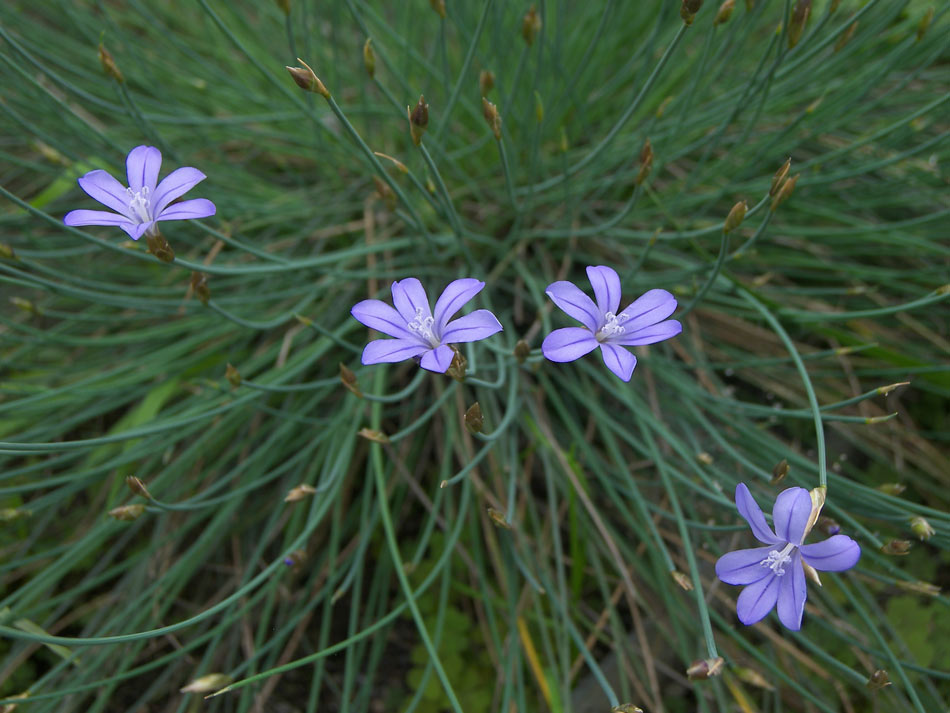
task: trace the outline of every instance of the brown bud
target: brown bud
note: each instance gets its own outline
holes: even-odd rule
[[[682,4],[680,12],[681,17],[686,25],[691,25],[694,19],[696,14],[702,6],[703,0],[682,0]]]
[[[358,435],[368,440],[383,444],[389,443],[389,439],[387,435],[381,431],[364,427],[358,431]]]
[[[773,469],[771,483],[773,485],[779,484],[787,475],[790,469],[787,459],[782,459]]]
[[[893,483],[885,483],[878,486],[878,490],[886,494],[893,496],[897,496],[901,494],[906,490],[906,486],[901,483],[895,482]]]
[[[125,81],[123,76],[110,52],[109,52],[100,41],[98,49],[98,54],[100,62],[105,73],[116,81],[121,83]]]
[[[494,508],[490,507],[486,509],[488,514],[496,524],[506,529],[512,529],[511,525],[507,520],[504,513]]]
[[[915,516],[910,519],[910,528],[920,540],[928,540],[935,534],[935,530],[926,519],[920,516]]]
[[[453,359],[449,367],[446,372],[447,375],[459,382],[463,382],[464,380],[467,368],[467,359],[454,347],[452,347],[454,351]]]
[[[881,547],[881,551],[885,554],[899,556],[905,555],[909,553],[911,546],[911,542],[906,540],[892,540]]]
[[[479,84],[480,92],[482,97],[486,96],[494,88],[495,82],[495,74],[489,70],[481,70],[479,77]]]
[[[687,670],[687,676],[689,680],[704,680],[721,673],[724,666],[724,659],[720,657],[694,661]]]
[[[858,21],[856,20],[848,27],[846,31],[841,34],[834,47],[834,52],[837,53],[851,40],[858,26]]]
[[[126,476],[125,481],[127,486],[133,493],[149,500],[153,499],[150,493],[142,480],[134,476]]]
[[[790,169],[791,159],[789,156],[774,175],[770,186],[769,195],[774,197],[783,183]]]
[[[528,343],[524,339],[520,339],[516,344],[514,350],[514,355],[519,364],[524,364],[530,353],[531,349]]]
[[[479,402],[475,401],[467,410],[464,415],[464,424],[466,428],[470,433],[474,434],[482,432],[484,423],[482,411]]]
[[[180,693],[209,693],[214,692],[226,686],[231,683],[233,679],[228,675],[221,673],[211,673],[193,680],[188,684],[180,689]]]
[[[174,262],[175,254],[173,249],[165,238],[157,228],[145,232],[147,251],[163,262],[168,263]]]
[[[206,306],[210,298],[210,290],[208,284],[208,275],[204,273],[193,271],[191,277],[190,283],[192,290],[196,296]]]
[[[308,65],[299,58],[296,60],[304,67],[286,67],[296,84],[303,90],[319,94],[326,99],[330,98],[330,93],[322,82]]]
[[[423,135],[427,129],[429,120],[428,111],[428,104],[425,103],[424,96],[420,95],[420,97],[415,108],[409,111],[409,120],[411,137],[415,145],[419,146],[422,140]]]
[[[376,58],[375,53],[372,47],[372,42],[371,38],[367,38],[366,42],[364,43],[363,50],[364,65],[368,74],[371,79],[375,77]]]
[[[285,497],[283,502],[297,502],[305,499],[316,493],[316,489],[308,484],[301,484],[291,489]]]
[[[13,260],[17,259],[14,249],[10,246],[4,243],[0,243],[0,258],[5,259],[9,259]]]
[[[933,19],[935,12],[934,7],[932,6],[927,9],[922,17],[917,29],[917,41],[921,41],[928,30]]]
[[[881,689],[891,684],[887,670],[879,669],[873,672],[866,683],[867,688],[873,691]]]
[[[717,26],[728,22],[733,12],[735,4],[735,0],[724,0],[720,7],[714,20],[714,25]]]
[[[341,362],[339,365],[340,378],[343,385],[346,388],[358,397],[362,399],[363,395],[359,387],[358,380],[354,372]]]
[[[654,154],[651,143],[648,138],[646,139],[640,153],[639,159],[640,163],[640,167],[635,181],[636,185],[641,185],[645,180],[652,169],[654,158]]]
[[[733,206],[728,215],[724,223],[723,232],[728,234],[740,226],[744,219],[748,209],[746,201],[740,201]]]
[[[794,48],[799,41],[810,14],[812,0],[797,0],[792,12],[788,27],[788,44],[789,48]]]
[[[638,707],[631,703],[624,703],[618,705],[611,708],[611,713],[644,713],[642,709]]]
[[[109,511],[108,514],[115,519],[121,521],[134,521],[145,512],[145,506],[140,504],[120,506]]]
[[[482,101],[484,117],[497,141],[501,139],[501,124],[502,120],[497,108],[494,104],[483,97]]]
[[[290,0],[275,0],[275,3],[278,7],[285,15],[289,15],[291,10],[291,4]]]
[[[694,588],[693,583],[687,575],[677,570],[669,572],[671,576],[677,584],[679,586],[686,591],[692,591]]]
[[[226,367],[226,378],[233,388],[237,388],[241,384],[242,378],[239,371],[232,365],[229,362]]]
[[[778,207],[790,197],[801,174],[796,174],[796,175],[786,180],[781,186],[773,199],[770,210],[774,212]]]
[[[443,19],[447,17],[445,0],[430,0],[430,4],[433,10]]]
[[[533,3],[523,18],[522,31],[522,35],[527,45],[531,46],[542,27],[542,22],[536,7]]]

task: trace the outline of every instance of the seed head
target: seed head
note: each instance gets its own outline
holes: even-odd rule
[[[790,169],[791,158],[789,157],[774,175],[772,181],[769,192],[770,196],[774,197],[776,193],[784,181]]]
[[[881,689],[892,684],[891,683],[887,670],[879,669],[873,672],[866,683],[867,688],[873,691]]]
[[[784,202],[790,197],[801,174],[797,174],[784,182],[779,189],[776,195],[774,196],[770,210],[774,211]]]
[[[911,546],[911,542],[906,540],[892,540],[882,546],[881,551],[885,554],[899,556],[905,555],[909,553]]]
[[[134,476],[127,476],[125,480],[127,487],[135,494],[152,501],[152,496],[142,480]]]

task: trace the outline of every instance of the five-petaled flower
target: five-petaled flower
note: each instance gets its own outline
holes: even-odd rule
[[[71,226],[102,225],[115,225],[120,227],[134,240],[138,240],[143,234],[157,232],[156,221],[204,218],[215,214],[216,209],[213,203],[205,198],[182,201],[171,205],[172,201],[181,196],[206,177],[200,170],[190,167],[177,168],[158,184],[158,176],[162,161],[161,153],[157,148],[145,145],[134,148],[128,155],[126,161],[129,186],[125,187],[107,172],[100,169],[91,171],[78,179],[79,186],[89,195],[115,212],[91,210],[73,210],[64,217],[65,224]]]
[[[773,510],[774,532],[768,525],[763,514],[745,484],[739,483],[736,488],[735,499],[738,511],[751,527],[754,536],[767,546],[730,552],[720,557],[715,566],[717,576],[727,584],[746,586],[737,599],[737,616],[746,626],[761,621],[776,605],[780,622],[790,630],[799,630],[806,598],[805,566],[822,571],[844,571],[854,566],[862,554],[859,545],[850,537],[838,534],[821,542],[805,545],[801,544],[817,517],[809,490],[797,487],[786,489],[777,496]]]
[[[683,330],[678,320],[667,319],[677,307],[676,299],[666,290],[654,289],[645,293],[622,311],[618,312],[621,296],[620,280],[615,270],[605,266],[588,266],[587,274],[597,300],[596,304],[574,284],[566,281],[553,282],[545,291],[557,306],[585,326],[557,329],[547,335],[542,344],[542,353],[549,361],[560,362],[573,361],[600,347],[604,361],[608,368],[624,381],[629,381],[636,365],[636,357],[623,347],[647,345],[673,337]]]
[[[503,330],[501,324],[489,310],[479,309],[450,322],[451,318],[485,286],[484,282],[470,278],[459,279],[450,283],[441,294],[432,310],[425,290],[417,278],[407,278],[393,283],[391,288],[395,309],[380,300],[370,299],[359,302],[351,310],[352,315],[363,324],[394,338],[374,340],[368,343],[362,354],[363,365],[398,361],[421,356],[420,366],[428,370],[444,374],[452,362],[455,353],[449,344],[478,341]]]

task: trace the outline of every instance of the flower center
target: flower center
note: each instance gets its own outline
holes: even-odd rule
[[[594,337],[599,341],[603,341],[608,338],[624,333],[625,329],[622,325],[629,317],[626,313],[622,312],[616,316],[613,312],[605,312],[605,323]]]
[[[781,551],[775,550],[771,550],[766,558],[760,562],[760,566],[769,567],[777,577],[785,574],[784,565],[791,560],[790,552],[796,547],[793,543],[788,543]]]
[[[148,186],[143,186],[141,190],[134,193],[131,187],[126,190],[130,196],[129,205],[129,209],[133,217],[137,218],[140,223],[150,222],[151,218],[149,209],[150,203]]]
[[[424,315],[423,310],[418,308],[415,316],[407,325],[410,331],[417,335],[434,347],[440,346],[440,340],[436,338],[433,331],[434,321],[434,317]]]

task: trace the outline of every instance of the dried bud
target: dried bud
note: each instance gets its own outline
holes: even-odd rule
[[[470,433],[474,434],[482,432],[484,423],[482,411],[479,402],[476,401],[472,406],[468,408],[464,415],[464,423],[466,428]]]
[[[826,501],[827,493],[827,489],[824,485],[812,489],[809,493],[812,503],[812,509],[803,534],[807,535],[815,525],[820,515],[820,513]]]
[[[239,371],[232,365],[229,362],[226,366],[226,378],[233,388],[237,388],[241,383],[242,379]]]
[[[364,427],[358,431],[358,435],[368,440],[383,444],[389,443],[389,437],[381,431]]]
[[[524,364],[530,353],[531,349],[528,343],[524,339],[520,339],[516,344],[514,350],[514,355],[519,364]]]
[[[728,234],[740,226],[744,219],[748,209],[746,201],[740,201],[733,206],[728,215],[724,223],[723,232]]]
[[[886,494],[893,496],[898,496],[906,490],[906,486],[904,484],[895,482],[896,483],[886,483],[878,486],[878,490]]]
[[[330,98],[330,93],[322,82],[316,75],[312,69],[299,58],[297,60],[304,68],[287,66],[286,68],[298,86],[303,90],[319,94],[326,99]]]
[[[211,673],[193,680],[179,690],[183,693],[208,693],[217,691],[231,683],[233,679],[228,675],[221,673]]]
[[[772,474],[772,478],[770,482],[772,485],[776,485],[782,482],[787,475],[790,469],[787,459],[782,459],[773,469]]]
[[[724,666],[724,659],[720,657],[694,661],[686,671],[689,680],[704,680],[720,674]]]
[[[108,514],[115,519],[121,521],[133,521],[140,517],[145,511],[145,506],[140,504],[120,506],[109,511]]]
[[[891,684],[887,670],[879,669],[873,672],[866,683],[866,686],[873,691],[879,690]]]
[[[703,451],[696,454],[696,460],[704,465],[708,466],[713,464],[714,462],[712,455],[707,452]]]
[[[486,96],[494,88],[495,82],[495,74],[489,70],[482,70],[479,75],[479,83],[480,93],[482,97]]]
[[[149,500],[153,499],[150,493],[142,480],[134,476],[126,476],[125,481],[127,486],[131,491],[133,493]]]
[[[774,685],[760,673],[753,669],[745,667],[735,667],[733,670],[740,680],[762,689],[773,691],[775,690]]]
[[[354,372],[342,363],[340,363],[339,366],[340,378],[343,385],[346,388],[358,397],[362,399],[363,395],[359,387],[358,380]]]
[[[316,489],[308,484],[301,484],[291,489],[285,497],[283,502],[297,502],[305,499],[316,493]]]
[[[4,243],[0,243],[0,258],[5,259],[9,259],[13,260],[17,259],[14,249],[10,246]]]
[[[858,21],[856,20],[848,27],[846,31],[842,33],[835,45],[834,50],[835,53],[839,52],[852,38],[858,26]]]
[[[512,529],[511,525],[507,520],[504,513],[492,507],[488,507],[487,510],[488,514],[496,524],[508,530]]]
[[[769,192],[770,196],[774,197],[783,183],[790,169],[791,158],[789,157],[775,174],[774,174]]]
[[[817,527],[825,534],[829,536],[833,536],[840,533],[841,527],[839,523],[830,517],[822,516],[818,518]]]
[[[881,547],[881,551],[885,554],[897,556],[905,555],[909,553],[912,542],[905,540],[892,540]]]
[[[693,583],[687,575],[677,570],[670,571],[671,576],[677,584],[679,586],[686,591],[692,591],[694,588]]]
[[[275,2],[278,7],[284,14],[289,16],[291,9],[291,4],[290,0],[275,0]]]
[[[446,372],[447,375],[459,382],[463,382],[464,380],[467,368],[467,359],[454,347],[452,347],[454,351],[453,359]]]
[[[686,25],[691,25],[694,19],[696,14],[702,6],[703,0],[682,0],[682,4],[680,12],[681,17]]]
[[[198,299],[206,306],[210,298],[210,290],[208,284],[208,275],[204,273],[193,271],[191,277],[190,285],[192,290]]]
[[[372,42],[371,38],[367,38],[366,42],[364,43],[363,50],[364,65],[368,74],[371,79],[375,77],[376,58],[375,53],[372,47]]]
[[[497,141],[501,139],[501,124],[502,120],[497,108],[494,104],[483,97],[482,101],[484,117]]]
[[[788,27],[788,44],[789,48],[794,48],[799,41],[810,14],[811,6],[811,0],[797,0],[792,12]]]
[[[651,171],[654,159],[654,153],[649,139],[646,139],[639,156],[640,163],[640,167],[635,181],[636,185],[641,185],[645,180]]]
[[[541,97],[539,92],[535,91],[535,107],[536,119],[539,124],[543,122],[544,116],[544,109]]]
[[[416,146],[420,145],[423,136],[428,126],[429,119],[428,112],[428,104],[425,103],[424,96],[420,95],[417,105],[411,111],[407,110],[409,116],[410,132],[412,140]]]
[[[430,0],[430,4],[433,10],[439,15],[441,19],[445,19],[447,15],[446,10],[445,0]]]
[[[878,388],[877,391],[879,395],[886,395],[900,387],[909,385],[910,384],[909,380],[904,382],[899,382],[892,384],[884,386]]]
[[[163,262],[170,263],[174,261],[175,257],[174,251],[168,242],[158,229],[148,230],[145,235],[148,252]]]
[[[917,28],[917,41],[922,40],[928,29],[933,19],[935,11],[933,6],[930,6],[925,12]]]
[[[533,3],[523,18],[522,31],[522,35],[527,45],[531,46],[542,27],[542,22],[535,5]]]
[[[98,54],[100,62],[105,73],[116,81],[121,83],[125,81],[123,76],[110,52],[109,52],[100,41],[98,49]]]
[[[897,586],[907,591],[927,596],[938,596],[941,591],[940,587],[927,582],[919,581],[907,582],[909,581],[896,581]]]
[[[772,204],[770,209],[774,212],[778,207],[790,197],[801,174],[797,174],[784,182],[773,199]]]
[[[910,519],[910,528],[920,540],[928,540],[935,534],[935,530],[926,519],[920,516],[915,516]]]
[[[611,708],[611,713],[644,713],[642,709],[638,707],[631,703],[624,703],[618,705]]]
[[[714,20],[714,25],[717,26],[726,23],[730,19],[734,9],[735,0],[725,0],[721,5]]]

